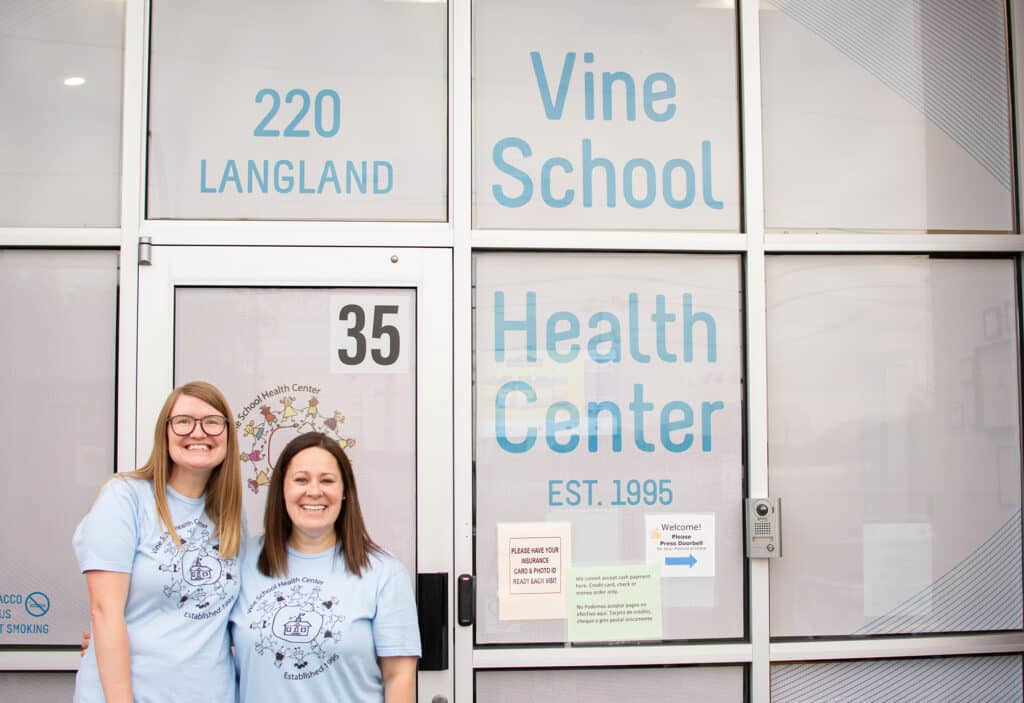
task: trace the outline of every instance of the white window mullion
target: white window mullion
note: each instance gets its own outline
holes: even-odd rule
[[[767,454],[767,418],[764,193],[762,135],[761,77],[758,2],[739,2],[741,87],[743,186],[743,229],[747,236],[745,298],[747,374],[747,452],[748,496],[769,496]],[[750,703],[770,703],[769,569],[767,559],[750,560],[749,634],[752,650]]]

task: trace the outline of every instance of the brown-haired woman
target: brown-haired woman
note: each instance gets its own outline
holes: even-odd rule
[[[247,543],[241,563],[242,589],[230,620],[242,703],[285,700],[298,701],[352,700],[364,702],[412,703],[415,693],[416,658],[421,654],[415,604],[409,577],[399,561],[382,550],[369,536],[364,523],[351,463],[336,441],[321,433],[306,433],[288,442],[278,459],[270,482],[264,519],[265,535]]]
[[[239,591],[237,560],[241,539],[241,478],[238,443],[228,403],[221,392],[208,382],[192,382],[175,389],[167,398],[156,421],[153,448],[147,462],[137,471],[118,475],[104,485],[96,501],[75,532],[73,544],[89,593],[93,643],[84,656],[76,681],[75,703],[149,701],[235,701],[236,686],[226,623]]]

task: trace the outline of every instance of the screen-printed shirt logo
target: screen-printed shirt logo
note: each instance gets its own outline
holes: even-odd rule
[[[252,492],[258,494],[261,488],[269,484],[277,454],[293,437],[308,432],[319,432],[335,439],[343,450],[356,445],[356,439],[344,435],[345,415],[338,409],[321,408],[319,397],[320,388],[305,384],[283,384],[260,392],[236,415],[236,427],[239,432],[243,473],[248,474],[247,485]]]
[[[208,619],[222,612],[224,608],[233,603],[239,587],[236,559],[221,559],[218,554],[219,544],[212,544],[210,527],[201,517],[174,526],[183,544],[180,548],[174,543],[168,531],[163,533],[152,551],[158,563],[158,570],[167,575],[162,595],[174,602],[177,609],[187,618],[195,620]]]
[[[296,577],[271,586],[258,595],[247,611],[255,640],[254,649],[258,656],[269,658],[287,681],[311,678],[323,673],[339,658],[336,649],[341,637],[341,626],[345,620],[337,596],[323,596],[323,581],[315,578]]]

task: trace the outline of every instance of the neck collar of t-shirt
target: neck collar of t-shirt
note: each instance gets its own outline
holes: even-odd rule
[[[204,503],[205,499],[205,493],[201,496],[197,498],[193,498],[185,496],[174,489],[168,484],[166,487],[166,492],[168,496],[186,504],[197,505]]]
[[[340,541],[330,547],[320,552],[308,553],[301,552],[290,546],[287,546],[288,555],[294,557],[301,559],[315,560],[330,557],[338,553],[341,544]]]

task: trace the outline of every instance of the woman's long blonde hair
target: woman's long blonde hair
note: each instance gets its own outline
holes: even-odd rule
[[[213,472],[207,482],[205,512],[214,525],[219,542],[219,555],[223,558],[232,558],[238,555],[241,541],[241,512],[242,486],[239,447],[232,412],[223,394],[212,384],[201,381],[193,381],[174,389],[167,398],[156,421],[152,451],[146,463],[135,471],[120,475],[130,478],[149,480],[153,485],[157,514],[176,544],[181,547],[181,540],[175,529],[166,498],[166,490],[171,470],[167,424],[172,408],[180,396],[186,395],[208,403],[226,417],[226,457]]]

